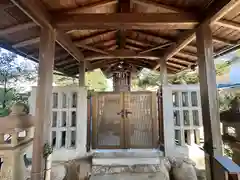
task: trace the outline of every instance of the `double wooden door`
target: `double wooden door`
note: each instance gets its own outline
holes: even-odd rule
[[[150,92],[125,92],[121,93],[109,92],[104,92],[95,94],[92,100],[92,147],[96,149],[114,149],[137,148],[154,148],[157,146],[158,134],[158,127],[156,101],[156,93]]]

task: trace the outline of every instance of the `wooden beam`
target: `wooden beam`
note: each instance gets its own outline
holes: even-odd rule
[[[169,43],[165,43],[155,47],[145,50],[140,52],[139,54],[141,54],[149,52],[163,48],[164,48],[172,44],[172,42],[167,42]]]
[[[238,31],[240,31],[240,24],[235,22],[224,19],[220,20],[214,23],[220,26],[224,26],[223,27],[232,29]]]
[[[230,11],[235,7],[240,4],[240,1],[232,0],[221,0],[217,1],[214,1],[205,12],[207,13],[206,17],[202,20],[200,25],[199,25],[194,29],[183,33],[175,44],[174,44],[167,49],[166,52],[161,60],[162,60],[166,61],[172,57],[178,52],[190,43],[195,37],[195,33],[199,27],[203,24],[207,23],[208,24],[214,23],[220,19],[226,14]],[[160,62],[159,62],[154,69],[158,69],[159,65],[160,67]]]
[[[93,44],[95,41],[96,38],[96,41],[101,37],[105,39],[105,37],[107,37],[115,34],[117,30],[108,30],[106,31],[102,31],[99,33],[100,32],[96,33],[95,33],[80,40],[76,40],[72,42],[77,43],[82,43],[87,45],[88,44]]]
[[[30,18],[37,24],[43,28],[53,29],[57,28],[51,22],[52,17],[51,16],[47,11],[41,1],[35,0],[26,1],[24,0],[11,0],[11,2],[15,5],[21,10]],[[78,61],[83,61],[83,55],[77,48],[73,43],[69,36],[63,33],[61,30],[57,29],[56,29],[57,35],[57,42],[70,54]]]
[[[141,51],[142,49],[141,48],[130,45],[126,44],[128,45],[125,45],[126,48],[132,50],[137,51]]]
[[[131,35],[135,37],[141,36],[145,38],[145,37],[149,37],[149,39],[153,39],[156,41],[154,42],[159,44],[159,40],[161,42],[165,41],[163,42],[170,42],[168,41],[172,42],[176,40],[175,39],[168,37],[164,37],[160,35],[158,36],[154,34],[147,33],[139,30],[130,31],[133,33]]]
[[[108,47],[114,45],[116,45],[116,39],[111,39],[113,40],[106,40],[98,42],[95,43],[94,47],[101,47],[99,46],[103,47],[101,46]]]
[[[35,37],[37,38],[34,38],[27,40],[19,42],[11,46],[14,48],[20,48],[35,44],[36,44],[40,42],[40,37]]]
[[[78,43],[80,42],[74,44],[78,47],[82,47],[81,48],[89,50],[103,54],[104,54],[108,55],[109,53],[110,52],[106,52],[100,49],[89,46],[82,43]]]
[[[157,46],[154,42],[154,44],[149,44],[151,43],[141,41],[134,39],[133,39],[129,37],[127,37],[126,42],[131,44],[135,44],[144,48],[154,47]]]
[[[180,64],[176,64],[174,61],[174,63],[169,61],[165,62],[168,64],[166,65],[169,65],[173,67],[175,67],[181,69],[188,67],[187,66]]]
[[[179,13],[184,12],[183,10],[175,8],[175,7],[170,6],[159,3],[155,1],[149,0],[131,0],[135,3],[143,6],[150,7],[157,9],[165,10],[166,13]]]
[[[137,54],[135,51],[131,50],[126,50],[126,49],[124,50],[112,50],[109,55],[103,55],[99,53],[92,53],[85,57],[86,62],[87,61],[91,61],[101,59],[117,59],[115,58],[122,59],[126,58],[133,59],[141,59],[158,60],[160,58],[158,53],[152,52],[145,53],[141,54]]]
[[[28,29],[33,28],[31,27],[36,27],[37,25],[33,22],[27,22],[27,23],[15,25],[4,29],[0,29],[0,36],[3,36],[9,34],[13,34],[13,33]]]
[[[113,46],[105,50],[109,51],[116,50],[117,46],[118,45],[113,45]]]
[[[37,37],[35,38],[34,38],[20,42],[13,45],[11,46],[14,48],[20,48],[34,44],[39,43],[40,39],[41,38]],[[89,50],[96,52],[98,52],[102,54],[110,54],[102,50],[86,45],[80,42],[75,42],[74,44],[78,47]],[[67,50],[69,54],[71,54],[74,52],[70,51],[73,50],[77,51],[75,53],[78,53],[76,47],[71,47],[71,50],[69,48],[66,43],[72,43],[68,41],[71,39],[68,38],[68,40],[65,38],[66,39],[62,39],[62,37],[58,37],[58,40],[61,40],[62,46],[64,46],[66,50]],[[74,55],[75,54],[71,55],[74,56]],[[80,57],[80,54],[79,55]]]
[[[197,59],[197,55],[191,52],[182,50],[178,52],[177,55],[187,56],[191,56],[192,58],[196,60]]]
[[[146,28],[151,29],[158,28],[164,25],[194,25],[198,24],[198,19],[190,14],[184,13],[127,13],[122,13],[102,14],[93,14],[89,14],[67,15],[60,15],[52,20],[54,21],[58,28],[67,31],[75,29],[102,29],[102,28],[106,29],[110,28],[125,29],[142,29]],[[179,29],[179,26],[176,27]]]
[[[181,63],[188,66],[194,63],[196,63],[196,61],[189,61],[184,59],[176,58],[173,57],[168,60],[175,62],[180,63]]]
[[[35,130],[34,134],[33,147],[32,161],[31,178],[33,180],[37,180],[42,179],[42,175],[45,174],[46,179],[50,178],[51,169],[45,171],[45,165],[44,167],[45,162],[43,148],[44,144],[50,144],[50,135],[51,115],[51,111],[52,107],[51,106],[52,92],[53,72],[54,62],[55,46],[56,34],[54,30],[46,28],[42,28],[41,33],[41,39],[39,51],[39,62],[38,87],[36,101],[35,125]],[[47,163],[51,163],[48,159]]]
[[[218,43],[229,45],[236,45],[236,43],[223,38],[218,37],[214,36],[213,37],[213,41],[217,42]]]
[[[131,1],[129,0],[118,0],[118,8],[117,12],[120,13],[131,13]],[[126,31],[124,29],[120,29],[119,31],[118,29],[117,36],[117,44],[119,49],[124,49],[126,44]]]
[[[60,13],[69,14],[90,13],[95,13],[99,8],[108,6],[112,5],[117,4],[117,0],[102,0],[104,1],[99,1],[91,3],[88,4],[80,7],[75,8],[65,11],[62,12],[62,9],[61,12],[58,12],[53,13],[53,17],[60,15],[58,14]]]
[[[218,100],[217,90],[216,83],[216,78],[215,65],[213,59],[212,33],[210,27],[210,25],[206,24],[202,24],[197,30],[196,35],[197,41],[197,45],[198,53],[197,51],[198,58],[199,72],[200,86],[201,102],[203,122],[204,135],[204,139],[206,148],[206,153],[210,156],[205,156],[206,167],[210,168],[211,173],[207,174],[207,179],[211,179],[216,180],[218,179],[218,172],[214,168],[213,160],[214,156],[218,155],[222,155],[222,147],[220,127],[220,118]]]
[[[78,77],[79,81],[79,86],[81,87],[85,87],[85,70],[86,70],[85,66],[85,62],[80,62],[79,65],[79,79]]]

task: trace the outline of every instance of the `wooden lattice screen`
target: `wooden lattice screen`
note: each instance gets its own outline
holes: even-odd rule
[[[107,149],[111,148],[156,148],[158,143],[158,126],[156,102],[156,93],[150,92],[129,92],[121,93],[110,92],[106,93],[99,93],[94,96],[92,100],[92,123],[93,135],[92,139],[93,143],[93,148],[103,148]]]

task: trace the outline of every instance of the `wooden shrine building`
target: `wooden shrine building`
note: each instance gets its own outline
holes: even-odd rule
[[[85,86],[84,72],[100,68],[107,77],[113,77],[116,91],[128,91],[131,78],[143,68],[147,68],[160,71],[163,91],[163,104],[169,100],[164,97],[164,86],[167,86],[167,75],[179,72],[187,68],[199,66],[200,86],[206,157],[206,166],[208,170],[208,179],[219,179],[214,158],[222,155],[222,145],[216,85],[216,76],[213,59],[239,48],[240,32],[240,0],[131,0],[91,0],[85,1],[69,0],[0,0],[0,46],[8,50],[39,63],[39,76],[36,105],[35,122],[35,136],[33,144],[32,180],[39,180],[43,167],[43,159],[41,145],[49,141],[49,130],[50,122],[53,69],[69,76],[79,76],[79,87]],[[81,96],[83,107],[81,113],[85,114],[87,110],[86,94]],[[128,86],[120,87],[118,81],[122,81]],[[168,123],[167,119],[164,124]]]

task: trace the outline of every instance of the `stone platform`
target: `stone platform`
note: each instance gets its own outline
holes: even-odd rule
[[[150,179],[154,180],[161,179],[166,176],[165,161],[162,152],[157,150],[129,150],[111,151],[98,151],[94,152],[93,159],[93,163],[91,176],[90,180],[146,180]]]
[[[135,149],[131,149],[129,150],[105,150],[95,151],[93,155],[93,165],[126,165],[145,164],[159,164],[159,157],[161,157],[163,156],[163,152],[156,150],[147,150],[149,149],[143,150],[145,149],[139,150]]]

